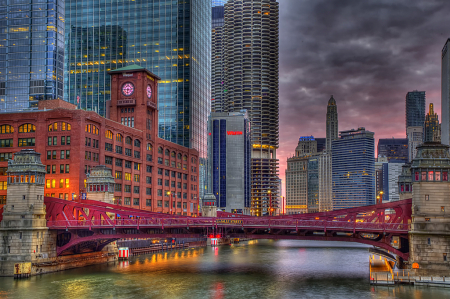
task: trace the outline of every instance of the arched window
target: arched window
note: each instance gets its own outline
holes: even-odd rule
[[[91,133],[97,135],[99,134],[99,130],[95,125],[91,124],[86,124],[85,131],[86,132]]]
[[[179,159],[183,158],[182,157],[181,153],[178,153],[177,158]]]
[[[152,144],[150,143],[147,144],[147,149],[148,151],[152,151]]]
[[[8,125],[1,125],[0,128],[0,134],[7,134],[12,133],[14,132],[14,128],[12,126]]]
[[[132,144],[132,140],[131,137],[127,136],[125,139],[125,143],[131,145]]]
[[[134,145],[135,147],[139,147],[140,149],[141,143],[138,139],[135,139],[134,141]]]
[[[20,126],[19,127],[19,133],[24,133],[35,132],[36,130],[36,129],[35,125],[31,124],[27,123],[29,124],[23,124]]]
[[[123,142],[123,136],[119,133],[117,133],[116,136],[116,141],[121,142]]]
[[[163,153],[163,148],[161,147],[158,148],[158,153],[161,154]]]
[[[113,139],[113,134],[110,130],[106,130],[105,133],[105,137],[108,139]]]
[[[69,131],[71,130],[71,124],[64,122],[62,122],[61,125],[61,130],[64,131],[66,130]]]
[[[57,131],[58,129],[58,123],[56,122],[54,123],[53,123],[48,126],[48,130],[49,132],[52,131]]]
[[[184,155],[183,157],[183,161],[187,161],[187,155]]]
[[[168,149],[165,150],[165,155],[168,156],[170,156],[170,150]]]
[[[172,151],[171,156],[172,157],[174,157],[175,159],[176,155],[175,151]]]

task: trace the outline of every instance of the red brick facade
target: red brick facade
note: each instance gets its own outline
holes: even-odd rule
[[[86,175],[93,166],[104,165],[112,169],[116,184],[115,201],[123,205],[158,212],[169,212],[171,197],[174,205],[173,212],[177,214],[197,215],[199,194],[198,185],[198,152],[170,142],[157,137],[158,119],[157,108],[157,77],[144,69],[138,69],[125,72],[110,72],[112,80],[110,111],[110,119],[103,118],[94,112],[79,110],[49,101],[44,108],[57,107],[51,110],[0,114],[0,208],[6,196],[6,177],[3,172],[7,169],[7,160],[16,152],[25,148],[32,148],[41,154],[42,162],[47,168],[45,195],[71,199],[73,194],[79,196],[86,191],[85,186]],[[124,83],[133,83],[135,92],[128,96],[121,92]],[[151,87],[152,94],[150,100],[146,94],[147,85]]]

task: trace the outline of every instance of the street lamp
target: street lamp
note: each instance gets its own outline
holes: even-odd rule
[[[383,191],[379,191],[377,197],[376,196],[377,202],[377,204],[381,204],[382,202],[383,195],[384,193]]]
[[[272,201],[271,190],[268,190],[267,192],[269,195],[269,216],[272,216]]]
[[[173,203],[172,205],[173,197],[173,196],[171,192],[169,191],[167,191],[167,193],[170,197],[170,210],[169,214],[173,214],[172,211]]]

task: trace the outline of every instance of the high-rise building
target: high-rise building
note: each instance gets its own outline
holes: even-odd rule
[[[439,141],[437,140],[438,134],[440,130],[439,125],[439,121],[437,113],[434,113],[433,104],[434,103],[430,103],[429,107],[429,111],[427,115],[426,116],[424,127],[424,142],[435,142]]]
[[[329,99],[327,107],[326,122],[326,148],[328,151],[331,150],[333,141],[338,139],[338,117],[336,101],[333,97],[333,95],[331,95],[330,99]]]
[[[419,91],[415,90],[406,94],[406,110],[405,115],[406,123],[406,127],[417,126],[424,126],[425,116],[425,91]]]
[[[332,162],[331,151],[322,151],[318,157],[319,159],[319,212],[333,211],[332,192]]]
[[[374,133],[365,130],[365,128],[359,128],[356,130],[341,131],[339,139],[332,142],[332,181],[333,203],[333,210],[375,204],[375,182]]]
[[[387,138],[385,139],[379,139],[377,148],[377,152],[379,157],[386,157],[388,162],[393,162],[395,161],[404,163],[408,163],[408,138]]]
[[[216,198],[218,208],[228,212],[250,215],[250,190],[251,186],[250,167],[251,152],[250,133],[250,124],[248,118],[247,112],[244,110],[240,112],[220,113],[211,113],[209,120],[208,147],[209,177],[209,192],[213,193]]]
[[[317,152],[324,152],[322,151],[326,150],[326,138],[315,138],[315,139],[317,143]]]
[[[278,161],[276,157],[276,151],[278,147],[279,129],[278,119],[279,47],[279,3],[275,0],[245,0],[241,1],[231,0],[225,3],[225,18],[223,30],[223,45],[224,49],[223,66],[226,71],[223,87],[223,100],[222,107],[224,112],[237,112],[243,109],[247,110],[252,125],[251,140],[253,148],[252,155],[252,211],[254,215],[266,214],[267,208],[262,205],[267,200],[267,192],[271,190],[272,198],[278,197]]]
[[[31,109],[37,109],[38,100],[63,99],[64,34],[64,1],[52,0],[45,0],[27,1],[0,1],[0,38],[1,42],[0,47],[0,111],[5,112]]]
[[[78,106],[83,109],[97,111],[101,116],[106,114],[106,101],[110,100],[110,92],[111,82],[106,72],[137,63],[161,77],[158,104],[159,116],[158,133],[159,137],[178,144],[199,150],[201,157],[206,157],[207,140],[207,120],[210,110],[210,88],[211,0],[188,0],[180,2],[167,0],[131,1],[108,1],[101,5],[95,4],[90,0],[66,0],[65,36],[66,44],[64,91],[64,99],[76,105],[79,99]]]
[[[393,162],[391,163],[383,163],[382,168],[383,189],[382,202],[390,202],[399,200],[399,193],[398,178],[402,172],[402,167],[405,163],[399,163]]]
[[[450,37],[446,41],[441,53],[442,57],[441,66],[441,116],[442,120],[441,127],[441,142],[446,145],[450,145],[450,126],[449,128],[450,120],[450,54],[448,50],[450,43]]]
[[[415,157],[417,153],[417,147],[423,143],[423,126],[415,126],[413,127],[408,127],[407,129],[408,149],[408,162],[411,162]]]
[[[224,3],[227,1],[213,1],[212,14],[212,29],[211,38],[212,38],[211,51],[211,112],[221,112],[227,110],[222,106],[224,103],[224,82],[225,78],[224,67],[224,45],[223,41],[224,19]]]

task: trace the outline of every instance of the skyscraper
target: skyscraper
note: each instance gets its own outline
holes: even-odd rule
[[[278,161],[276,157],[276,151],[278,147],[278,72],[279,40],[278,25],[279,21],[278,2],[274,0],[246,0],[240,1],[230,0],[225,5],[225,21],[223,32],[223,44],[224,50],[223,65],[225,72],[222,108],[227,112],[235,112],[244,109],[248,111],[252,127],[251,134],[252,150],[252,207],[254,215],[262,215],[268,208],[262,205],[266,201],[270,190],[273,198],[278,197]]]
[[[441,53],[442,54],[441,69],[441,115],[442,119],[441,128],[441,142],[446,145],[450,145],[450,130],[449,126],[450,120],[450,54],[448,49],[450,42],[450,37],[445,43]]]
[[[199,150],[201,157],[206,157],[207,119],[210,109],[210,88],[211,0],[187,0],[182,2],[165,0],[133,1],[112,0],[99,5],[90,0],[66,0],[66,55],[65,61],[66,69],[64,99],[76,104],[80,97],[79,108],[96,111],[101,115],[105,115],[106,101],[110,99],[110,78],[105,72],[137,63],[161,77],[158,102],[159,118],[158,131],[159,137],[181,145]]]
[[[15,111],[30,108],[37,108],[38,100],[63,99],[63,74],[64,52],[64,1],[52,0],[35,0],[32,5],[30,1],[0,1],[0,38],[1,42],[0,47],[0,108],[1,112]]]
[[[224,69],[224,45],[223,41],[224,19],[224,3],[227,1],[221,1],[213,0],[212,15],[212,32],[211,36],[212,40],[211,49],[211,53],[212,57],[211,62],[211,112],[221,112],[227,110],[222,107],[224,97],[224,82],[225,78]]]
[[[412,127],[408,127],[407,129],[408,149],[408,162],[411,162],[415,157],[417,153],[417,147],[423,143],[423,126],[414,126]]]
[[[326,148],[328,151],[331,150],[332,146],[332,141],[337,140],[338,138],[338,117],[336,101],[333,97],[333,95],[332,94],[328,102],[326,120]]]
[[[393,162],[395,161],[404,163],[408,163],[408,138],[390,138],[382,139],[380,138],[378,142],[377,151],[379,157],[386,157],[388,162]]]
[[[433,103],[430,103],[429,108],[429,112],[426,116],[425,122],[424,141],[425,142],[429,142],[438,141],[437,138],[437,134],[439,131],[439,121],[438,116],[434,111],[433,107]]]
[[[419,91],[415,90],[406,94],[406,110],[405,115],[406,123],[406,127],[417,126],[424,126],[425,116],[425,91]]]
[[[333,210],[375,204],[375,170],[374,147],[374,133],[365,130],[365,128],[359,128],[356,130],[340,131],[340,138],[332,142],[332,174]]]

